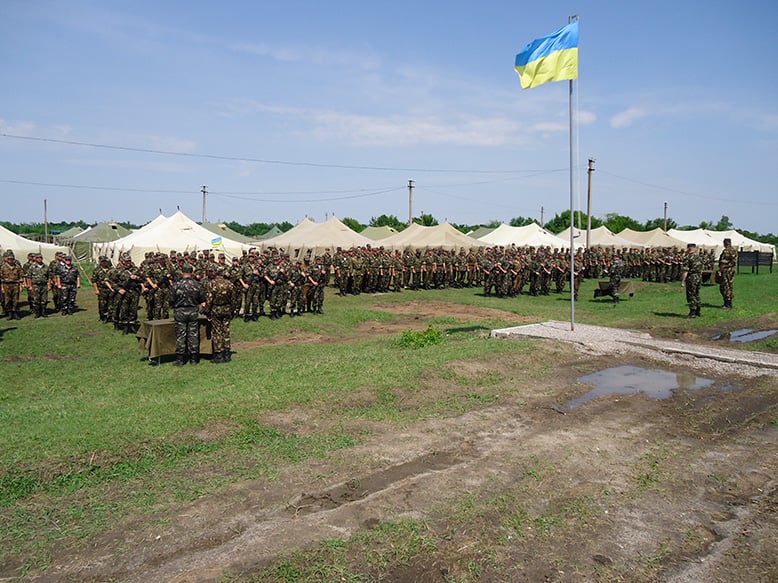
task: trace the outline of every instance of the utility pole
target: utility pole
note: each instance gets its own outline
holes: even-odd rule
[[[202,193],[202,223],[206,223],[206,203],[207,189],[207,185],[202,185],[201,191]]]
[[[540,211],[540,226],[544,228],[544,208],[542,205]]]
[[[412,198],[412,193],[414,186],[414,180],[408,179],[409,205],[409,217],[408,226],[411,226],[413,221],[412,201],[413,197]]]
[[[591,210],[592,188],[592,175],[594,171],[594,164],[595,160],[589,157],[588,164],[588,180],[587,203],[587,224],[586,247],[590,248],[591,221]]]
[[[664,218],[663,229],[666,233],[667,231],[667,215],[668,203],[666,200],[664,203]]]
[[[47,199],[44,199],[44,242],[48,242],[48,231],[47,210]]]

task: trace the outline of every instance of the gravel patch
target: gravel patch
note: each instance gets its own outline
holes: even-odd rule
[[[638,354],[649,358],[723,374],[736,374],[748,377],[769,376],[778,377],[778,355],[768,353],[740,350],[687,343],[676,340],[658,340],[644,332],[584,324],[575,324],[573,331],[570,322],[549,321],[541,323],[491,330],[491,338],[514,338],[521,337],[543,338],[572,343],[579,352],[598,356],[605,355]]]

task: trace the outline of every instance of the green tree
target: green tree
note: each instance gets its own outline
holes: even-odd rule
[[[553,233],[557,234],[570,227],[570,211],[566,210],[560,214],[555,215],[553,219],[546,223],[545,228]],[[575,211],[574,218],[574,226],[577,228],[580,223],[581,228],[586,228],[588,215],[580,211]],[[602,226],[603,222],[595,217],[591,217],[591,227],[595,228]]]
[[[511,219],[508,225],[515,227],[520,227],[529,225],[533,223],[538,223],[538,221],[532,218],[528,217],[519,216]]]
[[[378,227],[387,226],[391,227],[395,229],[399,232],[406,228],[407,224],[401,221],[394,215],[389,215],[383,214],[378,217],[371,217],[369,224],[371,226]]]
[[[420,217],[415,217],[412,222],[419,224],[423,226],[435,226],[439,224],[437,220],[430,214],[426,214],[422,213]]]
[[[358,233],[364,230],[365,226],[360,223],[355,219],[348,217],[344,218],[340,221],[354,231]]]
[[[613,233],[618,233],[627,228],[635,231],[639,231],[643,230],[643,226],[636,220],[630,217],[614,213],[608,213],[607,212],[604,225]]]
[[[655,228],[665,229],[665,219],[663,218],[648,219],[645,224],[643,230],[648,231],[654,230]],[[677,229],[679,224],[675,221],[670,218],[668,218],[666,222],[666,229]]]

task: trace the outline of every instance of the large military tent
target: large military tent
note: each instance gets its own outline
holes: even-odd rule
[[[85,261],[93,258],[94,245],[111,242],[117,240],[130,234],[131,231],[120,225],[114,222],[103,222],[89,228],[74,236],[65,242],[71,249],[73,255],[80,261]]]
[[[56,252],[68,253],[68,248],[63,246],[33,241],[16,234],[0,225],[0,251],[12,250],[19,261],[24,264],[27,253],[41,253],[45,261],[49,262],[53,260]]]
[[[775,254],[775,246],[771,244],[762,243],[744,236],[735,230],[719,231],[705,230],[704,232],[719,245],[718,249],[719,253],[723,247],[723,241],[726,237],[731,239],[733,247],[740,251],[758,251],[771,253]],[[679,233],[683,233],[681,230]]]
[[[590,230],[590,234],[589,247],[597,247],[621,249],[626,248],[643,247],[644,245],[639,242],[633,241],[615,234],[604,225]],[[587,247],[587,231],[584,229],[573,228],[574,243],[576,248],[581,247]],[[558,234],[559,237],[569,242],[570,238],[570,231],[571,227]]]
[[[138,263],[143,260],[147,252],[161,252],[168,253],[172,250],[183,252],[197,252],[207,250],[213,250],[231,256],[241,256],[243,248],[247,250],[250,246],[218,235],[202,227],[179,211],[169,218],[159,217],[144,227],[118,240],[100,245],[99,254],[107,255],[115,259],[123,252],[129,252],[134,262]]]
[[[291,252],[296,249],[324,249],[328,248],[333,250],[339,247],[344,249],[374,244],[374,241],[355,232],[335,217],[323,223],[317,223],[307,218],[285,233],[270,239],[263,240],[259,242],[263,247],[274,247]]]
[[[567,241],[542,228],[535,223],[519,227],[514,227],[506,224],[502,224],[487,234],[477,240],[495,246],[509,246],[509,245],[538,247],[565,248],[569,248],[569,240]]]
[[[382,226],[367,226],[360,234],[374,241],[380,241],[396,234],[400,231],[387,225]]]
[[[488,244],[468,236],[454,228],[451,224],[445,222],[439,225],[426,227],[415,223],[399,233],[381,241],[381,246],[397,249],[404,249],[408,247],[416,249],[437,248],[452,250],[462,248],[468,249],[472,247],[486,247]]]
[[[218,223],[204,222],[200,225],[217,235],[222,236],[237,242],[249,244],[253,242],[253,239],[235,231],[223,223]]]
[[[259,236],[252,239],[252,242],[262,241],[273,238],[284,233],[277,225],[273,225],[270,230],[263,234]]]
[[[646,247],[650,247],[654,248],[658,247],[675,248],[683,249],[687,246],[685,242],[670,235],[658,227],[650,231],[637,231],[627,228],[618,233],[618,236],[633,242],[641,244]]]
[[[67,244],[69,240],[76,236],[84,231],[84,229],[78,226],[75,226],[53,236],[53,242],[56,244]]]
[[[687,244],[692,243],[696,244],[698,247],[706,249],[714,249],[716,254],[719,254],[723,248],[723,242],[718,241],[710,235],[708,231],[699,228],[692,230],[686,230],[668,229],[667,234]]]

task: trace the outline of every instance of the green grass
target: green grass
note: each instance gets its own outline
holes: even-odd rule
[[[213,366],[204,361],[199,367],[149,366],[133,339],[97,322],[94,294],[83,288],[78,302],[85,310],[73,316],[0,322],[0,525],[4,540],[0,560],[24,556],[28,568],[45,565],[54,543],[87,540],[124,516],[146,513],[216,491],[242,479],[273,478],[278,468],[356,445],[368,437],[353,420],[376,420],[402,426],[424,418],[449,416],[495,403],[501,398],[492,388],[503,380],[499,369],[471,376],[446,367],[453,362],[505,355],[533,355],[525,374],[528,379],[542,378],[550,366],[533,341],[501,342],[488,339],[488,330],[515,322],[514,313],[536,321],[570,319],[569,294],[501,299],[483,296],[474,288],[339,298],[329,292],[323,316],[233,324],[233,342],[244,343],[229,365]],[[717,286],[702,287],[703,317],[690,321],[679,284],[646,284],[618,305],[592,299],[595,282],[585,282],[575,309],[576,322],[647,329],[665,335],[707,328],[735,329],[754,325],[776,327],[778,272],[736,276],[734,310],[722,311]],[[435,317],[427,331],[370,336],[358,332],[364,322],[393,322],[398,317],[372,304],[428,300],[501,310],[465,321],[448,316]],[[326,429],[303,434],[267,424],[268,414],[299,411],[326,419]],[[555,527],[553,517],[529,515],[519,503],[506,512],[506,525],[520,530],[533,523],[541,530]],[[443,399],[427,399],[419,387],[432,373],[455,388]],[[429,549],[422,531],[405,524],[399,530],[421,555]],[[321,334],[332,342],[262,344],[266,339]],[[636,472],[650,482],[660,476],[650,460]],[[738,348],[778,351],[778,338]],[[527,481],[543,480],[544,467],[527,467]],[[395,560],[406,560],[415,551],[407,547]],[[345,569],[336,579],[347,580],[354,574]],[[413,396],[413,406],[405,406],[402,397]]]

